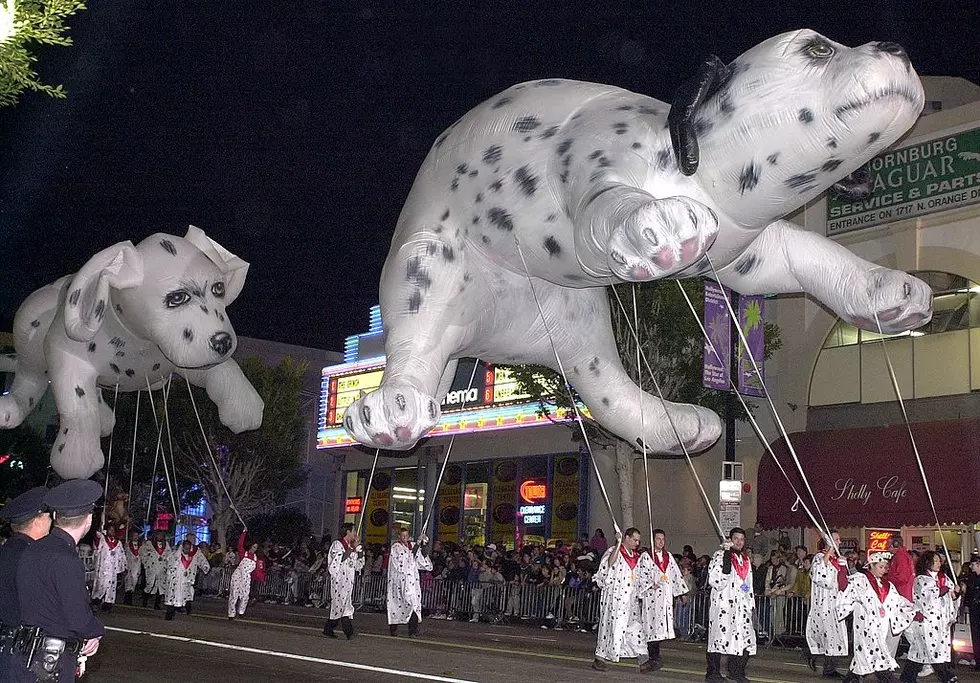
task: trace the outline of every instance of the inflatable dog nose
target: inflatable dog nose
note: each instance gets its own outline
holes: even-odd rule
[[[230,335],[226,332],[220,332],[213,335],[209,340],[209,344],[212,350],[213,350],[220,355],[226,355],[231,349],[233,343]]]

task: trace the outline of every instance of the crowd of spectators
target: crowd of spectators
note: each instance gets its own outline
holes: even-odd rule
[[[588,602],[598,591],[593,579],[599,561],[611,542],[599,528],[591,537],[585,535],[573,542],[554,545],[528,544],[509,550],[493,542],[484,545],[434,541],[431,552],[433,570],[422,574],[423,595],[438,596],[423,602],[426,617],[468,619],[472,621],[528,620],[533,613],[544,628],[590,630],[595,627],[584,614],[596,615],[598,602]],[[759,602],[755,622],[759,633],[787,637],[802,636],[810,594],[810,568],[813,557],[802,544],[792,548],[787,538],[775,539],[757,533],[745,549],[752,562],[753,588]],[[332,538],[327,536],[318,541],[312,537],[285,544],[269,540],[259,544],[259,555],[264,561],[264,571],[253,574],[252,601],[325,607],[329,598],[327,556]],[[675,604],[675,620],[678,633],[697,636],[706,628],[709,554],[696,555],[689,544],[674,554],[689,589]],[[389,553],[388,544],[367,544],[362,589],[365,604],[370,601],[369,586],[380,608]],[[212,567],[224,567],[229,577],[238,560],[234,547],[200,544]],[[860,549],[843,551],[850,573],[865,571],[866,552]],[[220,593],[227,588],[215,576],[201,577],[205,592]],[[544,610],[528,607],[528,596],[549,602]],[[462,589],[458,596],[445,588]]]

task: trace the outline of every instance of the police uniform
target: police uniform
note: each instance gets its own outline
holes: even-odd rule
[[[14,639],[21,624],[21,620],[16,581],[17,568],[24,550],[35,541],[25,534],[14,532],[10,538],[0,549],[0,681],[9,681],[10,654]],[[45,487],[36,487],[16,497],[0,511],[0,516],[4,517],[13,525],[21,526],[28,523],[46,510],[43,500],[49,490]]]
[[[38,676],[39,662],[45,662],[59,674],[58,683],[74,682],[78,661],[77,656],[86,641],[104,635],[103,626],[92,613],[85,583],[84,567],[78,555],[75,540],[68,532],[55,526],[47,537],[30,545],[24,552],[17,573],[17,586],[22,623],[34,629],[35,637],[24,641],[14,657],[13,680],[29,682],[55,679]],[[90,480],[71,480],[51,490],[44,500],[56,518],[88,514],[102,494],[101,486]]]

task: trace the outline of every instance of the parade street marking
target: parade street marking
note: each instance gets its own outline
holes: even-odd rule
[[[413,642],[452,648],[498,654],[512,654],[520,656],[560,660],[579,663],[591,663],[592,659],[568,655],[501,648],[419,638],[415,638]],[[319,628],[308,627],[255,619],[239,619],[240,623],[249,623],[288,629],[319,632]],[[667,667],[660,669],[665,672],[701,676],[704,671]],[[386,639],[396,641],[405,641],[397,636],[368,633],[361,631],[359,637]],[[753,681],[760,683],[794,683],[783,679],[770,679],[753,675]],[[625,662],[607,662],[608,665],[627,668],[632,668],[636,665]],[[226,621],[223,617],[201,614],[198,618]],[[698,646],[699,644],[681,641],[680,644]]]
[[[229,644],[217,642],[145,631],[105,626],[106,630],[136,635],[148,636],[157,638],[244,652],[271,656],[327,665],[421,679],[446,683],[477,683],[463,679],[452,678],[409,671],[381,667],[296,654]]]
[[[535,640],[553,643],[557,642],[557,638],[534,637],[521,634],[511,634],[500,632],[484,632],[483,635],[507,638],[514,638],[522,640]]]

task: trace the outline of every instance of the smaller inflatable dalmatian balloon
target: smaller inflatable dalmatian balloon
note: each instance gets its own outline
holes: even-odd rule
[[[152,235],[135,246],[127,240],[96,253],[77,273],[64,277],[32,293],[19,308],[13,324],[17,360],[11,393],[0,397],[0,429],[18,426],[46,391],[50,378],[60,419],[60,429],[51,456],[52,467],[62,478],[88,478],[104,465],[99,438],[108,435],[114,426],[112,409],[103,401],[101,388],[127,392],[160,388],[172,371],[205,388],[218,407],[221,422],[236,433],[259,428],[265,404],[231,357],[238,343],[226,310],[242,290],[249,265],[192,225],[184,238],[160,233]]]
[[[860,328],[898,333],[925,324],[933,313],[930,287],[910,275],[866,262],[827,238],[779,219],[830,188],[859,195],[867,181],[854,171],[899,138],[916,121],[925,100],[921,84],[904,50],[895,43],[877,42],[850,49],[807,29],[769,38],[725,66],[716,56],[705,60],[696,78],[679,92],[672,106],[613,86],[554,79],[516,85],[475,108],[439,136],[423,164],[398,221],[379,287],[388,361],[380,388],[354,402],[345,412],[344,425],[353,438],[368,446],[407,451],[435,425],[458,358],[470,356],[494,362],[556,365],[553,343],[571,381],[597,421],[630,443],[644,441],[653,453],[678,454],[682,452],[659,399],[639,391],[622,367],[612,333],[605,286],[613,283],[712,275],[708,254],[722,283],[743,294],[806,292]],[[717,415],[698,406],[674,404],[668,408],[689,451],[709,448],[722,434]]]

